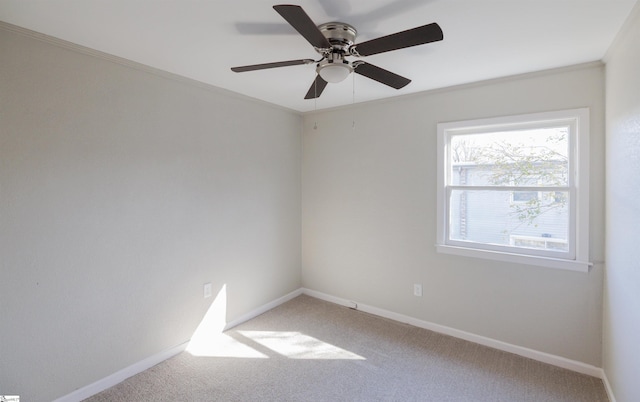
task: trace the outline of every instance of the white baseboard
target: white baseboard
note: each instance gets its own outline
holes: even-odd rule
[[[147,358],[104,378],[57,399],[53,402],[78,402],[90,397],[111,387],[114,386],[132,376],[140,373],[182,352],[187,348],[189,341],[170,349]],[[226,324],[224,331],[238,325],[274,308],[281,304],[294,298],[302,294],[302,287],[286,295],[264,305]]]
[[[603,378],[604,373],[601,368],[581,362],[516,345],[460,330],[407,316],[364,304],[330,295],[310,289],[303,288],[302,293],[316,298],[334,303],[393,320],[465,340],[532,359],[549,364],[599,378]]]
[[[603,370],[602,369],[601,378],[604,384],[606,392],[610,402],[616,402],[616,399],[612,388],[605,371]]]
[[[125,380],[130,377],[146,370],[180,353],[186,349],[188,342],[182,344],[170,349],[149,357],[104,378],[57,399],[53,402],[78,402],[90,397]]]
[[[264,305],[226,324],[225,330],[232,328],[272,309],[302,294],[379,316],[469,341],[567,369],[600,378],[603,380],[607,394],[611,402],[616,401],[605,372],[600,368],[584,363],[519,346],[422,320],[389,311],[305,288],[301,288]],[[145,359],[104,378],[57,399],[53,402],[78,402],[90,397],[162,362],[180,353],[186,349],[189,341],[175,347]]]

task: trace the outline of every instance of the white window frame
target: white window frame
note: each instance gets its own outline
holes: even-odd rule
[[[437,125],[438,144],[437,161],[437,251],[442,253],[554,268],[588,272],[591,265],[589,259],[589,108],[574,109],[482,119],[441,123]],[[570,195],[569,212],[569,251],[560,257],[556,256],[552,257],[543,253],[520,253],[517,247],[496,247],[476,242],[462,242],[449,239],[449,203],[451,191],[450,178],[450,141],[452,136],[461,134],[482,133],[543,127],[558,124],[567,124],[571,127],[569,135],[569,191]]]

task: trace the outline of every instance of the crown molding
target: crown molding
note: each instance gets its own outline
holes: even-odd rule
[[[11,32],[78,53],[86,55],[157,76],[166,79],[178,82],[214,93],[239,99],[249,101],[300,115],[302,114],[295,110],[244,95],[190,78],[160,69],[141,63],[84,46],[52,36],[41,33],[25,28],[2,21],[0,21],[0,30]]]
[[[614,39],[607,50],[602,60],[605,64],[609,62],[620,45],[629,34],[635,24],[640,24],[640,0],[634,6],[622,25],[622,26],[614,38]]]

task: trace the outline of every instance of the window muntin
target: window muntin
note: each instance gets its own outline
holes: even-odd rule
[[[475,256],[474,251],[479,251],[478,257],[493,258],[498,253],[528,257],[523,262],[545,265],[551,259],[574,261],[587,268],[588,221],[588,109],[566,111],[471,121],[439,124],[438,251]]]

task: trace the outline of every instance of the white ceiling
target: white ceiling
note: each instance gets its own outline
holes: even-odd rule
[[[637,0],[306,0],[297,2],[317,24],[332,21],[346,22],[357,27],[359,42],[434,22],[440,25],[444,33],[444,41],[366,57],[366,61],[411,79],[411,83],[399,91],[358,75],[338,84],[329,84],[318,101],[303,99],[315,76],[314,65],[304,65],[241,73],[233,73],[229,67],[304,58],[318,59],[318,55],[309,44],[272,9],[273,2],[260,0],[0,0],[0,20],[38,32],[298,111],[304,112],[360,102],[511,75],[570,65],[602,59]]]

